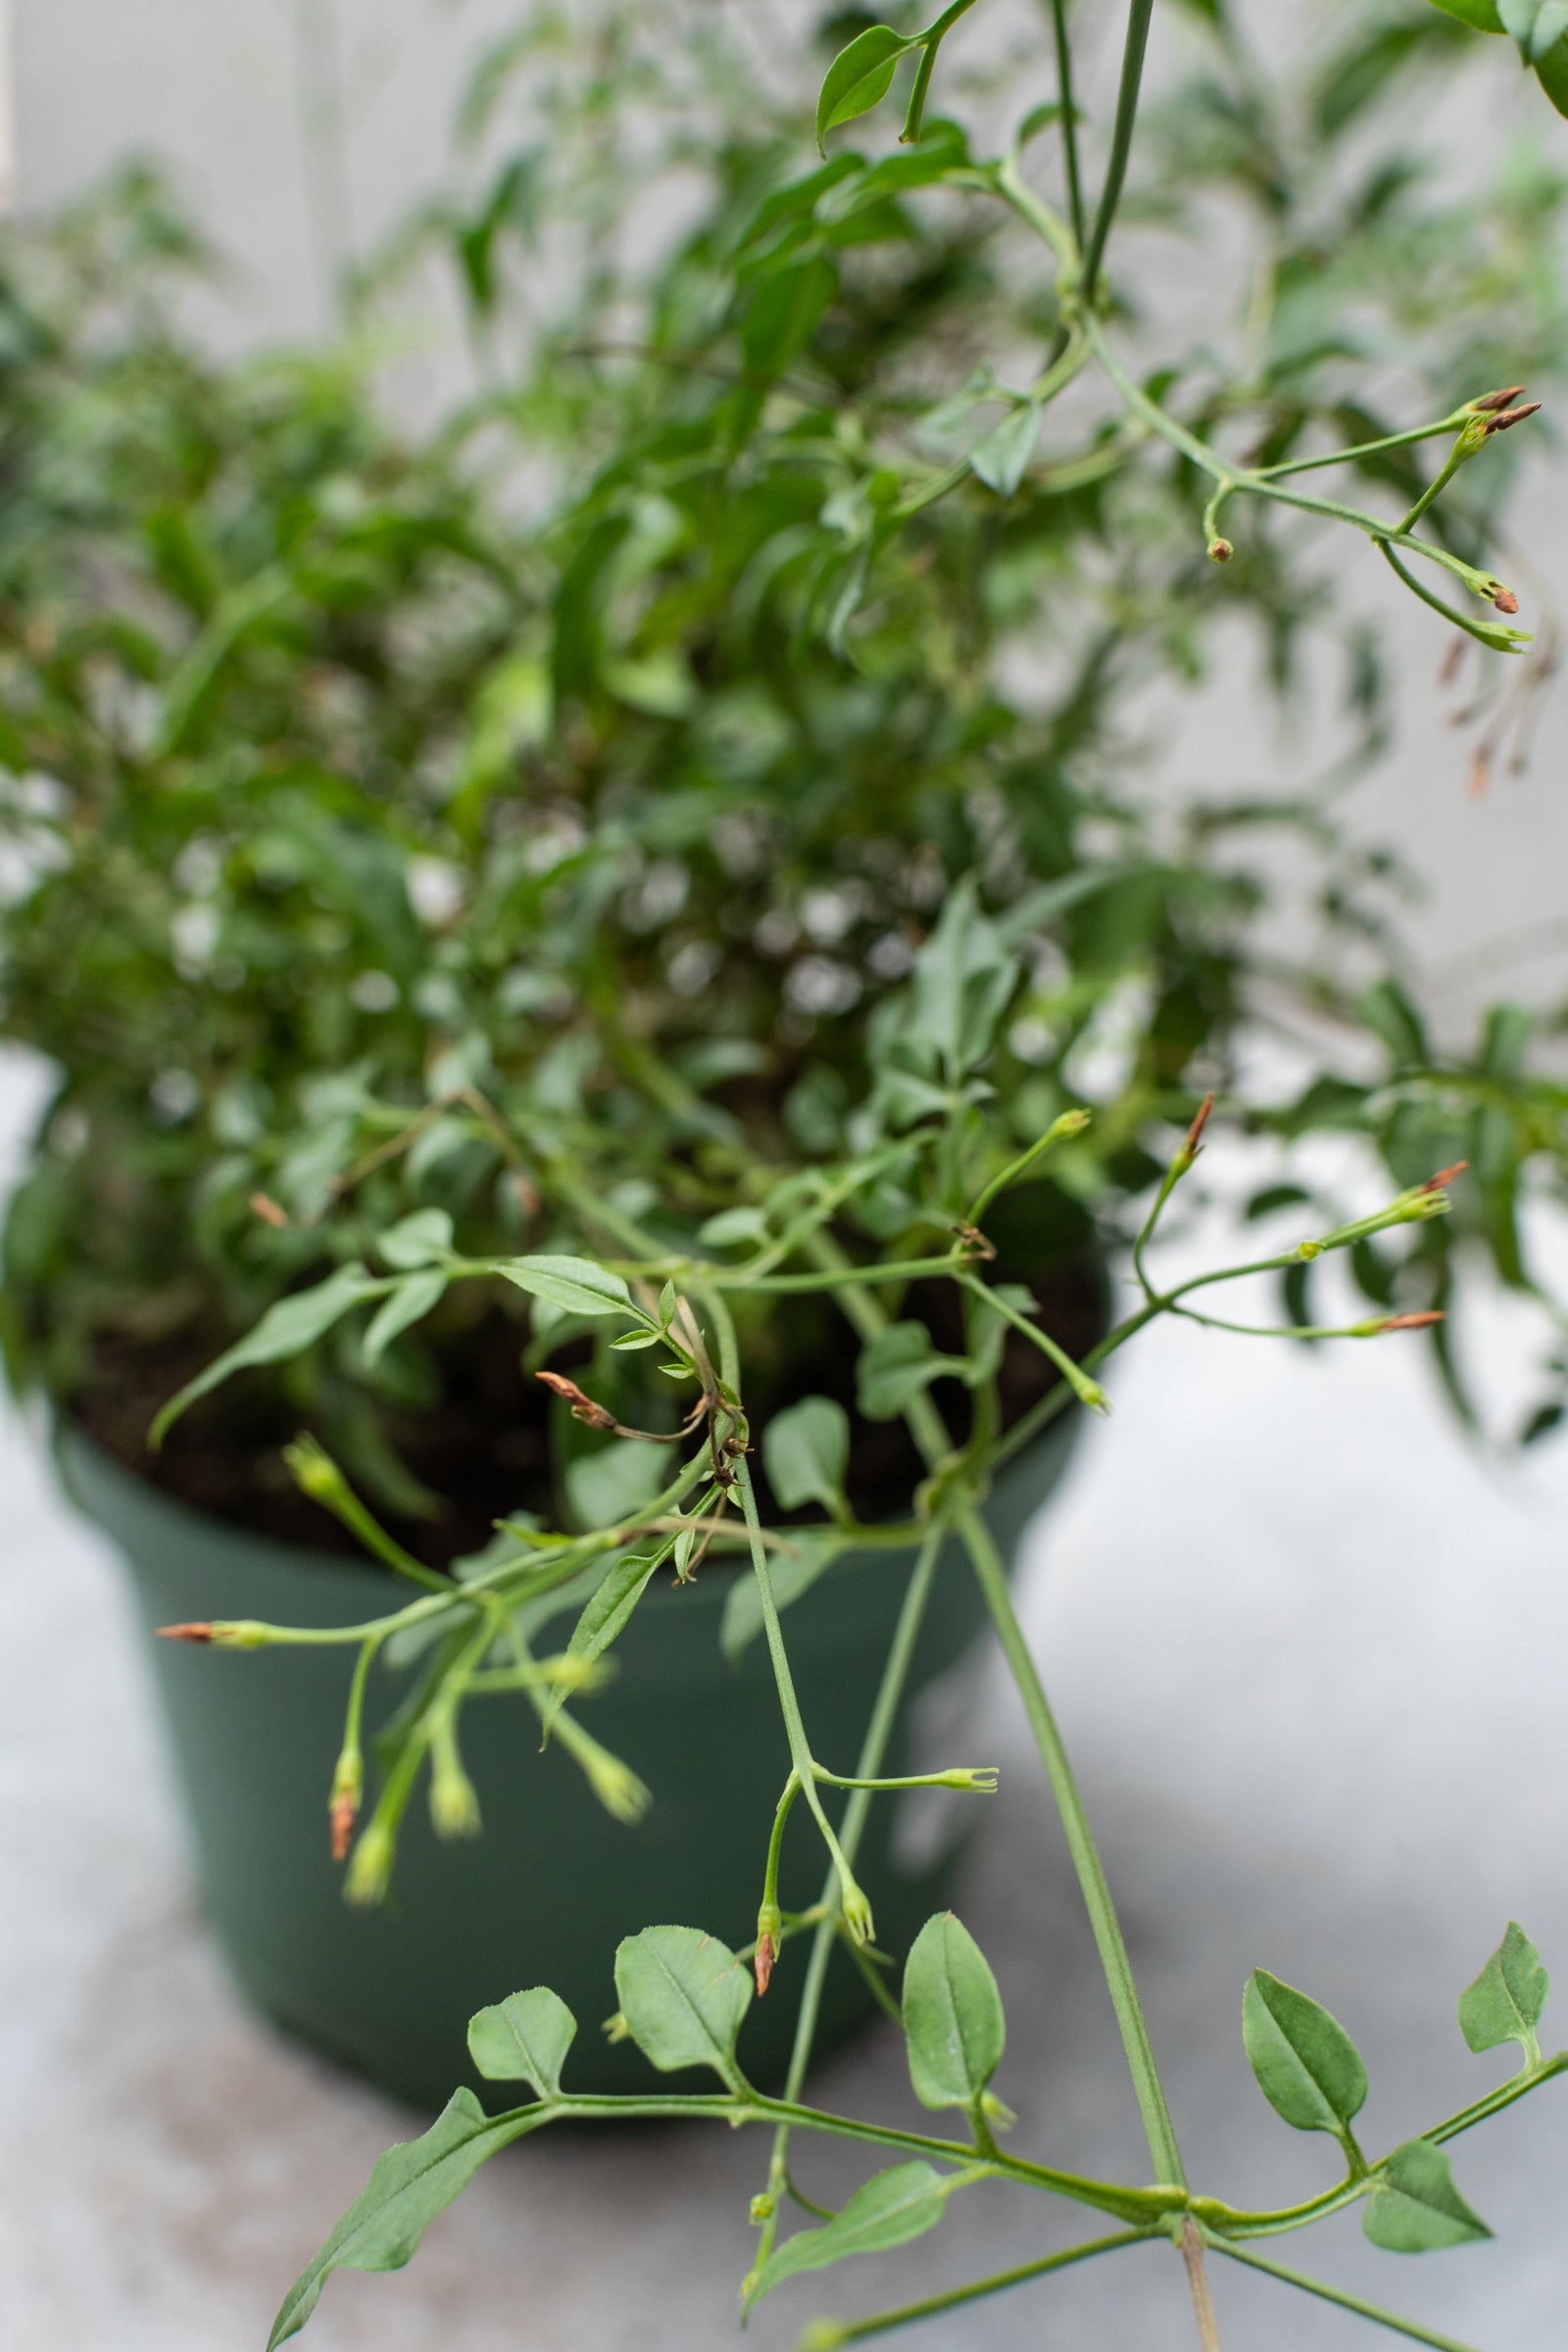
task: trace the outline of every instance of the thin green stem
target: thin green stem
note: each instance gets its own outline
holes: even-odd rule
[[[1212,2236],[1208,2242],[1222,2255],[1417,2342],[1434,2348],[1434,2352],[1476,2352],[1476,2348],[1443,2332],[1404,2318],[1348,2291],[1340,2289]]]
[[[1132,145],[1153,0],[1130,0],[1111,149],[1102,193],[1084,258],[1081,295],[1086,308],[1092,308],[1098,289],[1101,266],[1122,192]]]
[[[901,135],[901,143],[911,143],[919,139],[925,106],[938,50],[948,31],[975,4],[975,0],[955,0],[922,37],[923,46]]]
[[[854,2343],[945,2313],[1112,2251],[1149,2241],[1163,2232],[1148,2228],[1125,2230],[1076,2245],[1039,2260],[858,2322],[830,2324],[832,2332],[822,2331],[823,2349]]]
[[[871,1913],[816,1792],[814,1761],[802,1718],[781,1630],[754,1487],[744,1456],[736,1462],[735,1477],[752,1544],[752,1559],[776,1687],[795,1773],[838,1875],[844,1915],[858,1942],[868,1940],[872,1933]]]
[[[1068,199],[1068,216],[1076,246],[1082,251],[1086,230],[1072,70],[1071,42],[1067,23],[1066,0],[1051,0],[1058,98],[1063,143],[1063,158]]]
[[[759,1913],[758,1928],[759,1944],[765,1936],[771,1944],[776,1944],[781,1931],[782,1919],[778,1899],[778,1873],[784,1830],[801,1785],[798,1774],[792,1769],[776,1807],[765,1866],[763,1894]],[[765,1990],[765,1977],[759,1977],[759,1984]]]
[[[1071,1392],[1081,1402],[1102,1413],[1109,1411],[1108,1400],[1103,1390],[1085,1371],[1042,1327],[1021,1313],[998,1293],[975,1277],[966,1275],[962,1279],[963,1287],[989,1306],[1037,1347],[1056,1368]]]
[[[1186,2177],[1124,1940],[1098,1848],[1055,1720],[1013,1606],[1004,1566],[982,1518],[970,1500],[958,1505],[957,1521],[1023,1704],[1054,1796],[1089,1915],[1120,2032],[1157,2180],[1185,2187]]]
[[[940,1522],[927,1531],[906,1590],[858,1760],[858,1772],[863,1779],[874,1776],[883,1760],[904,1692],[947,1532]],[[825,1978],[834,1943],[838,1889],[837,1871],[830,1869],[820,1897],[825,1914],[813,1936],[785,2086],[786,2100],[797,2101],[808,2066]],[[774,2208],[764,2223],[757,2268],[770,2252],[776,2228],[777,2199],[787,2176],[787,2152],[790,2128],[786,2123],[776,2133],[767,2181]],[[871,1791],[862,1788],[852,1792],[840,1830],[841,1846],[853,1867],[869,1814]]]
[[[1443,419],[1413,427],[1367,442],[1303,458],[1289,459],[1275,465],[1251,469],[1259,479],[1275,479],[1291,473],[1348,464],[1420,443],[1462,426],[1467,412],[1461,410]]]

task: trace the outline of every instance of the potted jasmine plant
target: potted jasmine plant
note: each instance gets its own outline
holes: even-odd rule
[[[174,330],[164,278],[196,257],[156,186],[136,180],[10,255],[12,461],[0,521],[7,791],[20,882],[3,926],[5,1025],[62,1072],[7,1233],[6,1320],[14,1374],[56,1400],[67,1479],[131,1555],[147,1619],[269,1654],[230,1661],[159,1645],[215,1919],[243,1980],[284,2021],[416,2099],[440,2095],[463,2063],[463,2021],[524,1975],[590,2001],[614,1939],[673,1911],[752,1949],[760,1983],[791,1929],[815,1932],[809,1977],[783,1976],[750,2031],[752,2075],[775,2081],[887,1989],[867,1930],[898,1951],[947,1896],[953,1818],[985,1770],[929,1756],[956,1663],[989,1609],[1023,1673],[1000,1561],[1057,1470],[1070,1408],[1102,1406],[1106,1252],[1140,1232],[1171,1142],[1231,1074],[1239,1035],[1283,998],[1323,1025],[1314,1081],[1258,1122],[1360,1131],[1384,1154],[1396,1207],[1368,1217],[1292,1197],[1350,1257],[1372,1330],[1438,1320],[1467,1246],[1520,1279],[1514,1204],[1559,1145],[1561,1112],[1507,1012],[1467,1059],[1430,1047],[1385,938],[1387,869],[1317,809],[1205,802],[1175,812],[1128,784],[1127,699],[1146,678],[1191,665],[1204,613],[1255,614],[1285,684],[1314,612],[1311,565],[1369,552],[1497,660],[1528,673],[1527,626],[1452,474],[1474,459],[1494,475],[1558,348],[1530,269],[1504,270],[1512,214],[1397,182],[1373,205],[1338,167],[1394,74],[1434,71],[1462,39],[1441,18],[1396,55],[1338,49],[1268,102],[1229,29],[1146,130],[1170,226],[1212,186],[1269,214],[1280,314],[1329,239],[1431,390],[1381,416],[1351,357],[1288,333],[1243,391],[1202,356],[1149,375],[1111,316],[1104,272],[1140,96],[1141,33],[1091,207],[1064,48],[999,156],[927,103],[944,32],[861,28],[832,64],[817,120],[824,140],[913,74],[902,145],[809,158],[790,99],[666,43],[641,11],[599,26],[591,84],[524,39],[491,61],[472,119],[531,87],[555,144],[485,155],[412,241],[453,255],[471,300],[482,388],[417,443],[383,420],[354,349],[215,368]],[[616,231],[652,167],[603,128],[607,103],[640,111],[664,74],[671,162],[700,172],[705,209],[650,273],[623,261]],[[517,325],[517,245],[572,190],[565,314]],[[1293,843],[1289,896],[1314,918],[1292,967],[1260,944],[1271,888],[1237,853],[1262,830]],[[778,1886],[812,1815],[839,1887],[786,1920]],[[1378,740],[1375,664],[1329,610],[1347,643],[1350,758]],[[1441,244],[1456,292],[1437,326],[1396,265],[1416,240]],[[1312,1333],[1311,1250],[1276,1252],[1290,1327]],[[624,2036],[577,2060],[588,2090],[636,2078]],[[825,1789],[879,1779],[917,1784],[834,1821]],[[1067,177],[1060,215],[1028,176],[1049,139]],[[751,1833],[775,1817],[760,1922]],[[1345,1027],[1376,1063],[1341,1073]],[[1212,135],[1240,106],[1252,145]],[[1433,504],[1426,442],[1448,453]]]

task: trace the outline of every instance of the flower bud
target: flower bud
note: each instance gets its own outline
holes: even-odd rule
[[[859,1946],[870,1942],[874,1934],[874,1924],[870,1905],[862,1889],[852,1880],[844,1884],[841,1894],[841,1905],[845,1922],[853,1941]]]
[[[360,1750],[356,1747],[345,1747],[339,1757],[334,1776],[329,1803],[329,1818],[332,1861],[341,1865],[347,1854],[363,1797],[363,1763]]]
[[[759,1935],[754,1959],[754,1968],[758,1996],[762,1997],[766,1993],[772,1973],[776,1952],[774,1937],[771,1933],[764,1931]]]
[[[597,1798],[614,1818],[628,1825],[635,1824],[642,1816],[650,1800],[648,1789],[633,1771],[618,1759],[595,1743],[582,1752],[579,1759]]]
[[[274,1628],[261,1621],[193,1621],[157,1628],[159,1637],[222,1647],[250,1649],[268,1645],[274,1641]]]
[[[603,1431],[613,1431],[617,1426],[613,1415],[606,1408],[587,1396],[577,1384],[564,1375],[545,1369],[537,1372],[535,1377],[567,1404],[572,1418],[591,1428]]]
[[[482,1827],[477,1794],[453,1746],[439,1743],[432,1756],[429,1807],[432,1825],[440,1838],[449,1840],[476,1836]]]
[[[396,1846],[396,1835],[390,1825],[372,1818],[357,1841],[350,1861],[345,1884],[345,1894],[350,1903],[361,1908],[374,1908],[384,1899],[390,1881]]]
[[[1227,564],[1234,556],[1234,545],[1225,537],[1216,537],[1208,543],[1206,552],[1210,561],[1218,564]]]

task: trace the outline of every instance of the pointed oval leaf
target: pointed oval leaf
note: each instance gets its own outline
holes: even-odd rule
[[[1413,2254],[1487,2238],[1493,2233],[1462,2198],[1454,2183],[1448,2158],[1430,2141],[1414,2140],[1396,2149],[1384,2166],[1381,2184],[1373,2190],[1362,2212],[1366,2237],[1387,2250]]]
[[[428,1267],[409,1275],[385,1299],[366,1331],[362,1349],[368,1364],[374,1365],[395,1339],[433,1310],[448,1287],[448,1274],[440,1267]]]
[[[631,2035],[656,2067],[666,2072],[697,2065],[710,2066],[727,2081],[735,2079],[735,2042],[752,1996],[752,1980],[725,1944],[696,1929],[658,1925],[620,1942],[613,1970],[620,2010]]]
[[[1031,403],[1022,403],[986,433],[970,453],[968,463],[977,477],[1000,496],[1009,499],[1017,490],[1036,449],[1040,430],[1040,411]]]
[[[967,1369],[966,1360],[937,1353],[926,1326],[912,1320],[890,1325],[863,1348],[858,1362],[857,1382],[859,1410],[869,1419],[896,1419],[934,1380],[947,1374],[961,1376]]]
[[[378,1254],[387,1265],[399,1271],[410,1271],[430,1264],[453,1248],[453,1222],[449,1213],[442,1208],[430,1207],[418,1210],[401,1220],[380,1236],[375,1246]]]
[[[571,1255],[538,1254],[497,1262],[495,1271],[516,1287],[565,1314],[593,1316],[631,1311],[630,1296],[623,1278],[588,1260]]]
[[[566,1655],[595,1660],[616,1638],[630,1618],[658,1563],[654,1555],[633,1553],[619,1557],[587,1602],[568,1641]]]
[[[382,1294],[386,1280],[371,1276],[363,1262],[353,1261],[340,1266],[320,1284],[275,1301],[247,1336],[220,1356],[162,1408],[152,1424],[148,1440],[155,1449],[176,1417],[237,1370],[283,1361],[315,1343],[356,1304]]]
[[[828,129],[867,113],[888,93],[900,57],[918,44],[882,24],[865,27],[834,59],[821,85],[816,114],[816,134],[819,151],[825,153],[824,140]]]
[[[781,1505],[790,1510],[815,1500],[831,1511],[841,1505],[850,1448],[850,1417],[839,1402],[823,1396],[810,1395],[772,1418],[762,1433],[762,1454],[767,1477]]]
[[[801,2230],[787,2240],[756,2274],[747,2300],[759,2299],[787,2278],[830,2265],[849,2256],[890,2249],[927,2231],[940,2220],[956,2180],[942,2178],[923,2160],[892,2167],[864,2183],[830,2222],[818,2229]]]
[[[600,1529],[636,1516],[659,1492],[668,1470],[662,1448],[634,1439],[613,1439],[568,1462],[564,1475],[565,1496],[576,1523],[585,1530]]]
[[[1478,2053],[1511,2040],[1516,2040],[1533,2061],[1539,2054],[1538,2027],[1549,1989],[1549,1978],[1534,1945],[1515,1921],[1509,1923],[1502,1942],[1459,1999],[1457,2015],[1469,2049]]]
[[[561,2096],[560,2073],[576,2033],[575,2017],[560,1996],[548,1987],[534,1987],[511,1995],[499,2004],[484,2008],[471,2019],[467,2036],[469,2052],[478,2071],[489,2080],[528,2082],[543,2101]]]
[[[399,2269],[411,2259],[428,2223],[451,2203],[488,2156],[533,2128],[533,2120],[489,2119],[471,2090],[460,2088],[428,2131],[417,2139],[393,2146],[377,2160],[366,2187],[285,2297],[269,2339],[270,2352],[299,2331],[316,2306],[326,2277],[338,2267],[369,2272]]]
[[[1497,0],[1432,0],[1432,4],[1446,14],[1480,31],[1499,34],[1504,30],[1497,9]]]
[[[1367,2095],[1366,2070],[1350,2037],[1333,2016],[1316,2001],[1262,1970],[1255,1970],[1244,1995],[1243,2031],[1247,2053],[1263,2093],[1278,2114],[1296,2129],[1340,2133],[1359,2111]]]
[[[903,2013],[911,2081],[917,2098],[927,2107],[967,2106],[983,2092],[1000,2063],[1004,2043],[1004,2014],[993,1973],[974,1938],[951,1911],[928,1919],[909,1952],[904,1975]]]

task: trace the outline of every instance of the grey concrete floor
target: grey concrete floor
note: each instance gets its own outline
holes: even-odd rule
[[[1238,2034],[1241,1984],[1257,1961],[1317,1992],[1352,2027],[1372,2071],[1368,2140],[1389,2145],[1472,2098],[1503,2070],[1464,2050],[1452,2004],[1512,1914],[1568,1970],[1568,1719],[1562,1706],[1568,1451],[1503,1472],[1465,1451],[1431,1390],[1417,1348],[1394,1341],[1308,1354],[1179,1331],[1153,1331],[1123,1364],[1115,1405],[1028,1546],[1028,1619],[1101,1832],[1194,2175],[1222,2194],[1283,2202],[1328,2180],[1327,2152],[1274,2121],[1250,2079]],[[285,2040],[242,2006],[207,1937],[114,1558],[57,1498],[35,1436],[10,1415],[0,1433],[0,2335],[22,2352],[258,2352],[279,2294],[388,2143],[416,2121]],[[323,2352],[687,2351],[735,2341],[734,2286],[748,2259],[747,2204],[764,2161],[760,2144],[697,2130],[658,2141],[619,2135],[528,2143],[481,2176],[401,2277],[335,2278],[307,2338]],[[1004,1757],[1004,1792],[987,1813],[962,1909],[994,1960],[1010,2016],[1002,2088],[1026,2149],[1104,2175],[1144,2169],[1113,2029],[1066,1865],[1010,1700],[994,1683],[984,1743]],[[1461,2184],[1498,2231],[1494,2244],[1411,2261],[1375,2253],[1347,2223],[1283,2252],[1494,2352],[1556,2352],[1568,2337],[1568,2091],[1554,2086],[1461,2145]],[[932,2351],[1033,2345],[1189,2352],[1194,2334],[1177,2263],[1155,2248],[929,2325]],[[813,2313],[874,2310],[1064,2241],[1072,2219],[1004,2191],[973,2196],[918,2245],[785,2290],[753,2324],[759,2352],[782,2352]],[[1377,2339],[1359,2323],[1230,2269],[1217,2281],[1226,2352],[1321,2352]],[[823,2073],[824,2102],[913,2120],[897,2042],[876,2034]],[[829,2147],[802,2167],[824,2198],[844,2193],[865,2167]],[[1516,1335],[1495,1315],[1474,1337],[1500,1367]],[[32,1092],[27,1072],[11,1069],[1,1101],[16,1126]]]

